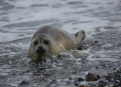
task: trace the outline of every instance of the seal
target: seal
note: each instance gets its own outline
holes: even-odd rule
[[[74,34],[71,34],[66,31],[55,27],[50,25],[46,25],[42,27],[38,30],[37,31],[33,36],[32,39],[29,49],[28,54],[28,58],[31,58],[34,62],[39,63],[37,62],[41,62],[44,60],[42,59],[48,58],[52,58],[53,55],[57,55],[62,52],[68,52],[69,50],[78,48],[78,47],[84,39],[86,35],[84,30],[80,30],[80,31]]]

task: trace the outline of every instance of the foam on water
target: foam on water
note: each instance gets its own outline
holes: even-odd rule
[[[18,36],[18,34],[13,34],[12,36],[12,33],[1,33],[0,31],[0,42],[9,41],[16,39],[16,36]],[[8,38],[8,36],[9,36],[9,37]]]
[[[89,58],[91,57],[87,58],[88,60],[93,61],[106,61],[115,62],[120,60],[117,59],[105,58],[100,57],[102,58]]]
[[[0,31],[0,42],[12,41],[17,39],[21,39],[27,37],[31,37],[31,35],[27,35],[21,36],[21,34],[19,33],[1,33]]]
[[[117,4],[118,2],[118,0],[114,1],[114,0],[107,1],[93,0],[86,0],[82,1],[78,0],[74,1],[67,1],[59,0],[61,1],[51,0],[33,0],[18,0],[20,1],[12,0],[4,0],[3,2],[7,5],[1,5],[1,7],[5,8],[2,10],[0,10],[0,14],[1,13],[5,12],[7,14],[3,15],[0,15],[1,20],[0,25],[0,30],[8,29],[9,31],[9,34],[6,33],[7,31],[4,33],[10,36],[7,39],[4,34],[2,34],[0,35],[1,37],[5,37],[5,39],[0,38],[0,42],[5,41],[9,41],[15,39],[19,39],[18,34],[14,33],[11,33],[11,31],[16,31],[21,32],[19,31],[21,28],[25,28],[22,30],[24,34],[31,32],[33,32],[32,35],[40,26],[48,24],[53,24],[57,26],[61,27],[71,33],[73,33],[79,31],[80,29],[84,29],[87,33],[87,37],[89,37],[94,34],[95,28],[108,25],[111,23],[110,20],[105,19],[105,16],[104,18],[98,17],[96,16],[100,16],[104,14],[98,14],[98,12],[103,11],[107,11],[105,12],[111,13],[111,12],[115,13],[115,11],[112,11]],[[8,10],[7,6],[13,6],[13,8],[9,9]],[[33,29],[29,29],[29,27],[36,29],[33,31]],[[106,18],[110,18],[110,15],[109,17],[107,16]],[[116,25],[114,26],[118,26],[120,25]],[[97,15],[95,16],[92,15]],[[57,20],[55,21],[52,20]],[[114,22],[113,24],[115,24]],[[28,29],[26,29],[27,27]],[[5,19],[7,20],[4,20]],[[26,25],[28,26],[25,26]],[[24,30],[25,29],[27,30]]]

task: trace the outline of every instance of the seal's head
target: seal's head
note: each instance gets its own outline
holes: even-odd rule
[[[34,37],[33,38],[33,39],[30,46],[28,54],[28,57],[34,60],[35,61],[36,59],[39,63],[39,60],[43,59],[42,58],[42,57],[49,56],[50,52],[49,52],[51,48],[51,42],[52,44],[50,37],[48,37],[48,36],[44,34],[39,34],[41,35],[38,35]]]

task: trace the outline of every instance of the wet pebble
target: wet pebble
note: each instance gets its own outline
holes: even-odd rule
[[[121,69],[120,69],[116,71],[108,74],[102,78],[100,80],[97,84],[96,82],[97,86],[96,87],[121,87]],[[91,87],[93,87],[92,85]],[[110,85],[111,85],[112,86],[110,86]]]
[[[107,86],[105,85],[109,82],[106,80],[100,80],[98,83],[98,87],[102,87]]]
[[[120,80],[116,80],[114,83],[114,86],[112,87],[117,87],[121,86],[121,84]]]
[[[88,85],[86,84],[82,84],[84,81],[85,80],[81,77],[77,78],[74,82],[74,86],[79,87],[88,87]]]
[[[84,81],[84,79],[80,77],[81,78],[76,79],[80,82],[81,81]]]
[[[19,87],[24,87],[29,84],[29,81],[25,80],[24,80],[20,82]]]
[[[79,86],[79,82],[74,82],[74,86]]]
[[[74,83],[77,82],[81,82],[85,80],[81,77],[80,77],[78,78],[74,81]]]

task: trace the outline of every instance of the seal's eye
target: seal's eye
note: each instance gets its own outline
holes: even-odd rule
[[[44,40],[43,43],[47,45],[49,44],[49,41],[48,40]]]
[[[36,41],[35,40],[34,45],[37,45],[39,43]]]

